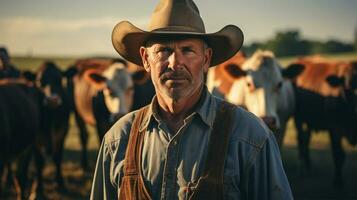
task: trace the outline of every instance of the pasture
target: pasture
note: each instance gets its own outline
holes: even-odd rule
[[[298,167],[299,165],[296,144],[297,144],[295,127],[291,119],[288,124],[287,132],[282,150],[282,156],[287,175],[291,184],[295,199],[357,199],[357,147],[350,146],[344,139],[343,145],[347,152],[346,163],[344,170],[345,183],[344,188],[334,188],[332,184],[333,174],[333,164],[328,135],[324,133],[313,133],[310,145],[312,164],[312,170],[302,175]],[[89,166],[89,170],[85,171],[80,167],[80,149],[79,132],[74,123],[74,117],[71,115],[70,124],[70,130],[65,141],[65,147],[63,173],[65,177],[66,191],[59,192],[55,190],[56,186],[52,184],[54,181],[54,167],[52,162],[48,162],[44,171],[45,181],[45,192],[49,199],[62,199],[66,200],[83,199],[88,199],[90,193],[91,179],[95,165],[97,152],[99,145],[98,138],[93,128],[89,127],[90,132],[89,139],[90,161]],[[12,57],[12,63],[21,69],[36,71],[44,60],[51,60],[57,63],[63,69],[73,64],[76,58],[36,58]],[[330,60],[357,60],[357,53],[350,54],[326,55]],[[283,58],[279,59],[280,63],[285,67],[296,58],[291,57],[289,58]]]

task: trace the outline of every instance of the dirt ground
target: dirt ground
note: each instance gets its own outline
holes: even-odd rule
[[[285,140],[285,144],[281,152],[284,165],[294,196],[296,200],[344,200],[357,199],[357,147],[351,147],[344,141],[344,145],[347,150],[346,161],[343,174],[344,175],[345,183],[343,188],[337,188],[332,185],[333,177],[333,162],[327,134],[322,133],[313,135],[311,147],[312,170],[304,174],[300,174],[296,143],[296,139],[295,131],[290,123]],[[97,152],[99,145],[97,137],[92,129],[89,140],[89,151],[90,166],[88,170],[84,170],[79,166],[80,157],[79,134],[73,126],[66,139],[65,146],[63,169],[63,173],[65,178],[66,191],[59,191],[54,181],[54,166],[49,158],[46,162],[46,167],[43,173],[45,178],[45,199],[64,200],[77,200],[88,199],[90,194],[92,177],[96,160]],[[7,197],[0,198],[6,200],[15,199],[14,193],[13,189],[7,188]]]

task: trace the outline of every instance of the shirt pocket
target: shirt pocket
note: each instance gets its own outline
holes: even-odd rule
[[[233,176],[224,176],[223,183],[223,189],[224,199],[227,200],[236,200],[240,199],[240,195],[241,193],[239,188],[238,185],[237,181],[234,179],[237,177]]]

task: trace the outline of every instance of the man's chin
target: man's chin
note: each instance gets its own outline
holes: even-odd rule
[[[183,90],[185,89],[171,88],[166,91],[166,96],[173,100],[173,101],[177,101],[185,97],[185,92]]]

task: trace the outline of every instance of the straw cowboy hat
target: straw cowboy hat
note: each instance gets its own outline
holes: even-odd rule
[[[204,24],[197,7],[192,0],[160,0],[160,1],[153,14],[147,31],[142,30],[127,21],[119,22],[114,28],[112,34],[112,43],[117,52],[124,58],[142,67],[142,62],[139,50],[141,46],[144,46],[148,39],[152,37],[169,36],[176,35],[198,37],[203,39],[213,50],[211,66],[214,66],[227,60],[234,55],[241,47],[243,43],[243,34],[241,29],[234,25],[228,25],[217,32],[208,34],[206,33]]]

